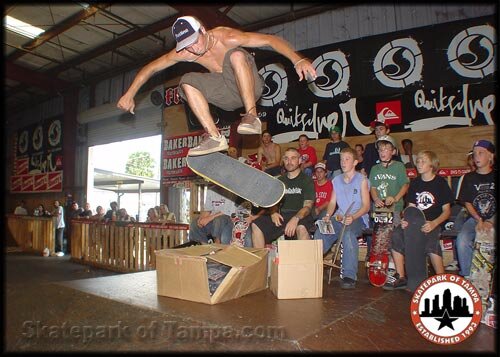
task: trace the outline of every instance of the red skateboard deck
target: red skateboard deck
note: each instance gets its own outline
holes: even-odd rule
[[[368,268],[368,277],[371,284],[377,287],[381,287],[385,284],[387,277],[389,261],[389,246],[394,228],[393,219],[393,211],[386,209],[378,209],[372,213],[372,218],[374,221],[374,226],[372,236],[372,241],[369,260],[367,264]]]
[[[436,229],[432,232],[427,234],[421,231],[421,227],[425,224],[426,220],[424,213],[418,208],[413,206],[408,206],[403,212],[403,219],[409,223],[408,227],[404,231],[405,255],[405,267],[407,278],[407,289],[413,291],[419,286],[422,281],[426,279],[428,275],[427,262],[427,258],[425,250],[428,234],[439,234],[438,230]]]

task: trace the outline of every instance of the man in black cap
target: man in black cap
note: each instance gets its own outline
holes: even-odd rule
[[[476,170],[465,175],[463,179],[459,196],[459,200],[464,203],[470,217],[464,222],[456,240],[457,255],[460,268],[459,274],[463,276],[468,277],[470,273],[470,269],[472,261],[474,243],[476,236],[476,231],[486,231],[495,227],[497,201],[496,200],[494,161],[495,147],[489,140],[478,140],[473,145],[473,157],[476,168]]]
[[[310,61],[296,52],[289,43],[279,37],[267,34],[246,32],[226,27],[217,27],[211,30],[206,30],[199,20],[191,16],[184,16],[177,19],[172,28],[172,32],[177,43],[176,48],[150,63],[140,70],[128,90],[117,103],[118,107],[133,114],[135,104],[133,98],[143,84],[155,73],[181,62],[196,62],[208,69],[209,73],[188,73],[181,78],[179,85],[179,94],[188,104],[208,134],[197,147],[190,149],[188,155],[192,156],[227,150],[228,146],[225,138],[219,132],[209,111],[209,103],[229,112],[244,106],[245,110],[237,130],[241,134],[261,134],[261,123],[256,108],[256,102],[262,93],[264,82],[257,69],[253,56],[241,47],[257,48],[269,46],[292,62],[300,80],[307,78],[316,79],[316,72]]]

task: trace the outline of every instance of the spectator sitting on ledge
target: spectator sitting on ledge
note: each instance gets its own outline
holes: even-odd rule
[[[146,222],[158,222],[159,220],[158,214],[157,210],[153,207],[149,209],[148,209]]]
[[[16,207],[14,213],[14,215],[28,215],[28,212],[26,208],[25,207],[25,201],[23,200],[21,200],[19,206]]]
[[[117,220],[120,221],[134,222],[136,221],[134,217],[130,216],[127,212],[125,208],[121,208],[120,210],[119,208]]]
[[[91,219],[96,220],[103,220],[105,216],[105,212],[103,207],[101,206],[97,206],[96,210],[96,214],[90,217]]]
[[[87,202],[85,205],[85,208],[79,215],[80,218],[91,218],[93,215],[93,213],[91,209],[90,203]]]

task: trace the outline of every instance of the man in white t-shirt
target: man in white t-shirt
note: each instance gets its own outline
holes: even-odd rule
[[[28,212],[26,208],[25,207],[25,202],[23,199],[20,203],[20,205],[15,208],[14,215],[28,215]]]
[[[63,247],[63,236],[65,225],[64,216],[64,212],[63,208],[58,200],[54,200],[54,208],[53,215],[56,219],[56,223],[55,246],[55,255],[60,256],[64,256]]]
[[[209,236],[211,236],[215,243],[230,244],[232,235],[233,224],[231,220],[231,214],[236,211],[235,201],[237,196],[228,191],[216,186],[212,186],[208,188],[203,211],[201,211],[200,216],[190,224],[189,237],[189,241],[196,241],[204,243],[208,243]]]

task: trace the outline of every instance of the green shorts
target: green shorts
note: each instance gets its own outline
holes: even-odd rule
[[[179,94],[186,102],[186,96],[182,89],[182,84],[187,84],[197,89],[201,92],[208,102],[226,111],[232,111],[244,106],[237,84],[233,69],[230,60],[230,55],[235,51],[239,51],[245,54],[248,63],[252,71],[255,84],[254,89],[254,93],[256,100],[261,96],[264,86],[264,81],[262,77],[258,72],[255,62],[254,57],[242,48],[238,47],[230,50],[225,54],[222,73],[199,73],[193,72],[183,75],[179,84]]]

